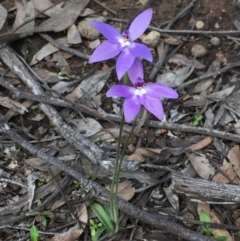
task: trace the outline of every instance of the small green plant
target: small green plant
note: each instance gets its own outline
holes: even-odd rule
[[[200,122],[203,118],[203,115],[198,115],[196,116],[195,116],[193,120],[193,124],[194,126],[198,126]]]
[[[73,181],[75,187],[78,188],[81,186],[81,182],[80,182],[76,180]]]
[[[88,61],[84,61],[83,64],[84,69],[86,66],[87,68]]]
[[[67,74],[66,70],[62,69],[61,71],[57,73],[57,77],[61,80],[65,79],[69,79],[67,75]]]
[[[51,179],[47,178],[45,179],[39,180],[37,184],[39,188],[40,187],[43,186],[43,185],[48,183],[50,180]]]
[[[207,236],[212,236],[215,240],[220,241],[226,241],[227,239],[226,235],[225,235],[221,233],[219,233],[212,235],[212,228],[206,227],[208,226],[203,225],[202,227],[204,231]],[[199,218],[201,222],[211,223],[212,221],[210,215],[204,211],[201,211],[199,215]]]
[[[91,240],[93,241],[97,241],[98,239],[104,231],[110,232],[113,231],[114,227],[113,226],[112,221],[109,214],[108,215],[108,210],[107,208],[103,208],[100,204],[96,203],[91,204],[91,208],[94,213],[97,217],[99,221],[100,222],[94,223],[96,222],[92,219],[89,220],[91,232]]]
[[[32,241],[38,241],[39,235],[38,228],[33,224],[30,230],[30,236]]]
[[[35,216],[35,221],[41,224],[42,227],[45,228],[47,224],[47,218],[52,219],[54,218],[54,214],[50,211],[46,210],[43,210],[43,206],[42,208],[41,203],[39,200],[38,205],[38,211],[34,211],[30,213],[30,216]]]

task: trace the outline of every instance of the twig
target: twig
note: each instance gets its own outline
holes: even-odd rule
[[[37,95],[31,94],[27,92],[23,92],[10,85],[7,81],[5,81],[0,77],[0,84],[6,88],[14,93],[15,97],[20,98],[24,98],[30,100],[37,101],[43,103],[75,109],[76,108],[81,108],[81,111],[90,115],[109,121],[119,122],[121,121],[121,117],[113,114],[101,113],[96,110],[92,109],[88,107],[74,102],[70,103],[60,99],[43,95]],[[182,132],[187,132],[199,134],[206,135],[229,140],[236,142],[240,142],[240,136],[238,135],[221,131],[215,130],[199,127],[190,126],[164,122],[154,121],[146,121],[145,125],[154,128],[159,128],[172,130]]]
[[[20,186],[21,187],[25,189],[29,189],[27,188],[29,187],[21,183],[14,180],[12,180],[5,178],[0,178],[0,182],[5,182]]]
[[[187,82],[182,84],[179,88],[178,86],[178,90],[180,90],[192,84],[194,84],[198,82],[207,78],[213,77],[214,75],[214,77],[227,71],[235,67],[239,67],[240,66],[240,62],[234,62],[236,63],[231,63],[226,65],[226,66],[219,70],[209,73],[207,73],[201,76]]]
[[[151,79],[155,78],[155,77],[160,69],[163,65],[166,59],[167,54],[169,49],[169,45],[167,43],[164,48],[163,52],[161,56],[159,56],[159,60],[154,64],[154,67],[150,74],[149,78]],[[187,14],[187,13],[194,5],[197,0],[192,0],[188,6],[187,6],[172,19],[164,29],[168,30],[175,22]]]
[[[13,140],[25,149],[29,151],[33,155],[37,156],[50,164],[55,166],[67,173],[80,182],[85,190],[91,190],[94,197],[105,202],[110,200],[109,199],[110,192],[104,188],[100,185],[85,178],[86,177],[71,167],[66,165],[55,157],[51,156],[39,149],[32,145],[26,140],[11,130],[5,122],[3,117],[4,116],[0,115],[0,129]],[[213,239],[209,238],[186,228],[185,227],[166,219],[166,217],[144,211],[120,198],[118,200],[119,209],[131,216],[140,220],[155,227],[155,228],[162,229],[168,232],[190,241],[213,241]],[[6,223],[3,220],[2,224]]]
[[[184,34],[207,35],[238,35],[240,32],[240,30],[222,30],[218,31],[204,30],[171,30],[163,29],[151,26],[149,26],[150,31],[151,30],[154,30],[162,33],[177,34]]]
[[[86,55],[74,49],[64,46],[64,45],[59,43],[49,36],[50,35],[45,34],[41,34],[39,33],[40,36],[49,42],[57,48],[67,52],[84,59],[88,60],[91,57],[88,55]]]
[[[222,30],[218,31],[206,30],[182,30],[164,29],[156,27],[150,25],[148,28],[149,30],[153,30],[157,31],[161,33],[184,35],[186,34],[197,35],[232,35],[236,35],[240,34],[240,30]],[[107,20],[112,21],[119,22],[128,23],[128,20],[124,19],[107,17]]]
[[[110,12],[116,15],[117,15],[117,12],[116,12],[103,4],[97,0],[94,0],[94,2],[98,4],[102,7],[106,9]]]

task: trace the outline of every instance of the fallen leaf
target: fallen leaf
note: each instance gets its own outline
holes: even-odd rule
[[[85,205],[86,204],[82,204],[82,207],[80,212],[78,212],[77,216],[81,224],[81,227],[79,227],[79,224],[76,225],[68,230],[67,232],[55,234],[53,238],[49,241],[74,241],[82,234],[84,229],[85,229],[86,225],[84,225],[88,222],[88,218],[87,209]]]
[[[212,234],[214,235],[219,234],[223,235],[227,237],[226,241],[234,241],[229,232],[225,229],[212,228]],[[217,223],[221,224],[221,222],[218,217],[215,213],[216,212],[214,212],[210,210],[210,216],[212,220],[212,223]]]
[[[160,75],[157,76],[156,82],[160,83],[165,84],[172,87],[179,87],[192,73],[195,67],[187,66],[174,71],[169,71]]]
[[[208,145],[213,141],[213,138],[212,137],[208,137],[199,142],[195,144],[190,146],[189,149],[192,151],[197,151],[202,149]]]
[[[178,195],[177,195],[173,193],[172,184],[168,187],[163,187],[163,189],[166,195],[168,200],[172,206],[176,211],[179,211],[179,200]]]
[[[147,157],[152,157],[157,154],[160,154],[162,150],[163,149],[156,149],[142,148],[138,148],[134,153],[130,155],[127,159],[131,161],[132,160],[138,160],[140,162],[145,162]]]
[[[201,177],[208,180],[210,178],[215,174],[215,169],[209,162],[206,158],[198,155],[194,153],[189,153],[187,154],[188,158],[193,166],[194,169],[200,177]]]
[[[168,61],[168,63],[173,63],[179,66],[183,65],[184,66],[192,66],[196,68],[194,69],[203,69],[207,66],[204,65],[199,61],[195,59],[189,59],[185,56],[181,54],[176,54],[172,56]]]
[[[132,187],[132,183],[131,182],[127,180],[128,181],[120,182],[118,185],[117,195],[121,198],[125,200],[126,201],[128,201],[134,196],[135,192],[135,188]],[[105,187],[109,190],[110,190],[110,187],[109,186]]]
[[[86,93],[90,96],[92,97],[101,91],[101,90],[105,85],[108,80],[113,69],[114,68],[110,68],[106,70],[90,76],[82,81],[71,93],[66,96],[68,98],[77,99],[75,98],[80,98]],[[54,86],[53,89],[55,89]]]
[[[239,184],[240,182],[238,178],[236,173],[233,168],[233,165],[230,163],[229,163],[225,158],[221,167],[220,165],[220,169],[235,183],[237,183]],[[225,177],[219,172],[212,178],[212,182],[213,181],[225,184],[229,183],[229,180]]]
[[[218,98],[222,99],[225,98],[230,95],[233,91],[235,87],[235,85],[234,85],[230,87],[220,91],[213,93],[209,95],[207,95],[207,98],[214,99],[214,98]]]
[[[1,30],[6,20],[7,16],[7,11],[0,3],[0,30]]]
[[[1,105],[12,110],[17,112],[21,114],[23,114],[28,111],[25,106],[20,103],[13,100],[8,97],[0,97],[0,105]]]
[[[15,1],[15,3],[17,10],[17,14],[14,23],[12,27],[12,32],[14,32],[16,31],[14,30],[27,21],[34,18],[35,16],[35,11],[34,6],[32,2],[27,2],[26,7],[26,9],[23,5],[23,4],[17,1]],[[34,20],[25,24],[19,29],[15,32],[20,33],[32,33],[34,32],[34,28],[35,22]]]
[[[61,9],[61,7],[64,3],[62,2],[54,6],[54,4],[49,0],[40,0],[42,1],[36,0],[30,0],[33,2],[35,9],[39,11],[40,12],[41,12],[44,11],[43,15],[46,15],[50,17],[53,16],[53,15],[58,13]],[[50,9],[48,9],[49,7]],[[49,10],[47,10],[45,9],[47,9]],[[44,10],[45,10],[46,10],[45,12]],[[50,8],[51,7],[53,8]]]
[[[239,145],[235,145],[229,152],[227,157],[228,157],[229,160],[233,166],[234,169],[239,178],[240,178],[240,149]]]
[[[97,133],[103,129],[99,122],[92,118],[88,117],[84,119],[72,119],[68,121],[72,124],[73,124],[76,130],[77,131],[81,133],[82,131],[84,136],[88,137],[92,136]]]
[[[34,196],[35,186],[36,188],[35,182],[37,179],[40,180],[44,179],[46,176],[42,173],[38,172],[34,172],[30,174],[29,174],[27,178],[28,182],[28,196],[29,210],[31,210],[32,203]]]
[[[37,63],[44,58],[52,54],[53,53],[58,51],[58,48],[57,48],[51,44],[49,43],[47,44],[40,49],[33,57],[31,62],[30,65],[33,65]],[[59,38],[61,39],[57,39],[56,41],[63,45],[68,46],[67,41],[67,39],[65,38]]]
[[[66,29],[72,25],[89,2],[91,0],[73,0],[72,2],[68,4],[58,12],[53,15],[47,20],[45,21],[37,27],[36,26],[35,32],[45,32],[49,31],[60,32]]]

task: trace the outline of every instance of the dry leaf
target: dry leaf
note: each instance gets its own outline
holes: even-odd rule
[[[117,193],[118,196],[126,201],[128,201],[134,196],[135,192],[135,188],[133,188],[131,182],[127,180],[127,181],[122,182],[118,184],[118,188]],[[108,185],[106,188],[109,190],[110,190]]]
[[[7,11],[0,3],[0,30],[1,30],[6,20],[7,16]]]
[[[23,114],[28,111],[25,106],[20,103],[13,100],[8,97],[0,97],[0,105],[1,105],[12,110],[17,112],[21,114]]]
[[[47,44],[40,49],[33,57],[31,62],[30,65],[33,65],[37,63],[44,58],[52,54],[53,53],[58,51],[58,48],[57,48],[51,44],[49,43]],[[65,38],[61,38],[56,40],[57,42],[66,46],[68,46],[67,41],[67,39]]]
[[[68,121],[72,124],[73,124],[76,130],[76,131],[85,133],[84,134],[84,136],[88,137],[92,136],[97,133],[103,129],[99,122],[92,118],[88,117],[84,119],[86,120],[80,119],[73,119]]]
[[[102,71],[87,78],[82,81],[71,93],[66,96],[68,98],[77,99],[75,98],[80,98],[86,93],[89,95],[87,96],[95,95],[101,91],[101,90],[105,85],[108,80],[113,69],[114,68],[109,68],[108,70]],[[53,87],[52,89],[53,89],[57,90]]]
[[[50,241],[74,241],[83,233],[83,229],[85,229],[86,225],[84,224],[88,222],[88,218],[87,209],[85,205],[83,204],[82,203],[82,207],[81,211],[77,214],[79,220],[81,224],[81,226],[80,228],[78,224],[68,230],[67,232],[56,234],[54,236]]]
[[[220,165],[220,169],[232,180],[233,180],[234,183],[238,183],[239,185],[240,181],[237,176],[236,172],[235,172],[231,163],[227,162],[227,161],[225,158],[221,167]],[[213,181],[225,184],[229,183],[229,180],[225,177],[219,172],[220,173],[218,173],[213,177],[212,181]]]
[[[73,0],[72,2],[68,4],[58,12],[53,15],[49,19],[45,21],[35,29],[35,32],[45,32],[50,31],[59,32],[64,30],[71,26],[76,20],[80,14],[89,2],[91,0]]]
[[[41,12],[44,11],[43,15],[46,15],[50,17],[54,15],[55,14],[57,14],[61,9],[62,4],[63,6],[63,2],[62,2],[55,6],[53,4],[50,0],[40,0],[42,1],[36,0],[30,0],[33,2],[35,9],[39,11],[40,12]],[[48,9],[49,7],[50,9]],[[45,9],[47,9],[49,10],[47,10]],[[45,10],[46,10],[45,12],[44,10]],[[51,7],[53,8],[50,8]]]
[[[31,173],[27,178],[28,182],[28,196],[29,210],[31,210],[32,203],[34,196],[35,187],[35,182],[37,179],[41,180],[45,178],[46,177],[43,173],[37,172],[33,172],[35,173]]]
[[[205,147],[211,143],[213,139],[212,137],[208,137],[195,144],[190,146],[189,149],[192,151],[197,151],[204,148]]]
[[[226,241],[234,241],[230,234],[227,230],[224,229],[212,228],[212,233],[213,235],[217,234],[221,234],[227,237]],[[212,223],[217,223],[221,224],[221,223],[218,217],[214,212],[210,210],[210,216],[212,220]]]
[[[168,63],[173,63],[179,66],[183,65],[184,66],[194,66],[196,70],[197,69],[203,69],[207,66],[204,65],[199,61],[195,59],[189,59],[185,56],[181,54],[176,54],[169,58]]]
[[[188,157],[190,161],[193,166],[194,169],[200,177],[201,177],[208,180],[211,177],[215,174],[215,169],[209,162],[205,157],[202,157],[194,153],[190,153],[192,154],[187,154]]]
[[[170,71],[157,76],[157,77],[156,81],[159,83],[165,84],[172,87],[177,87],[181,86],[181,85],[192,73],[195,67],[187,66],[174,71]]]
[[[171,45],[178,45],[182,43],[182,41],[174,37],[171,36],[167,38],[164,38],[164,43]]]
[[[206,97],[212,99],[217,98],[221,98],[219,99],[225,98],[230,95],[233,91],[235,87],[235,85],[234,85],[230,87],[225,89],[211,94]]]
[[[34,18],[35,16],[35,11],[34,6],[32,2],[27,2],[26,6],[26,10],[24,7],[21,2],[15,1],[15,3],[17,10],[17,14],[12,29],[14,33],[15,31],[14,31],[17,27],[21,25],[27,21]],[[21,33],[33,33],[34,29],[35,21],[31,21],[31,22],[25,24],[19,29],[16,32]]]
[[[228,154],[228,158],[231,163],[232,164],[235,171],[239,178],[240,178],[240,150],[239,145],[235,145],[229,152]]]
[[[140,162],[145,162],[146,158],[148,157],[152,157],[157,154],[160,154],[162,150],[163,149],[156,149],[142,148],[138,148],[134,153],[130,155],[127,159],[131,161],[132,160],[138,160]]]

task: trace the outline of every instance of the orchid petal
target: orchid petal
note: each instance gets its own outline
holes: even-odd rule
[[[149,49],[146,45],[139,43],[132,43],[128,48],[130,53],[136,57],[140,56],[141,57],[151,62],[152,62],[153,58],[151,53]]]
[[[128,122],[128,123],[132,121],[136,116],[140,110],[141,106],[141,104],[138,99],[137,97],[133,96],[133,97],[125,99],[123,106],[124,114],[126,122]]]
[[[129,69],[133,63],[135,59],[135,57],[127,50],[129,49],[125,49],[120,55],[117,60],[116,65],[116,70],[119,81],[123,76]]]
[[[133,96],[135,89],[135,88],[125,85],[115,85],[113,86],[107,91],[106,96],[109,97],[120,97],[129,98]]]
[[[131,24],[129,28],[130,35],[131,37],[131,41],[133,41],[142,35],[148,27],[151,21],[153,13],[153,9],[150,8],[144,11],[135,18]]]
[[[108,24],[98,21],[91,21],[91,25],[94,27],[103,35],[110,41],[114,43],[118,43],[118,39],[122,39],[123,38],[119,31],[115,28]]]
[[[115,44],[109,41],[104,41],[106,42],[101,43],[95,50],[91,56],[88,62],[91,63],[107,60],[112,58],[118,55],[121,51],[119,48],[118,44]]]
[[[175,90],[168,86],[162,84],[156,83],[152,83],[154,84],[151,84],[144,86],[144,88],[147,92],[147,96],[148,95],[152,97],[165,98],[170,98],[174,99],[178,98],[178,94]]]
[[[162,104],[159,98],[149,97],[151,96],[144,95],[143,97],[142,95],[141,101],[144,106],[148,111],[154,115],[160,120],[162,120],[164,116],[164,112]]]
[[[141,61],[137,58],[136,57],[132,65],[129,69],[128,71],[128,75],[133,84],[135,84],[136,80],[140,77],[142,80],[143,78],[143,67]]]

